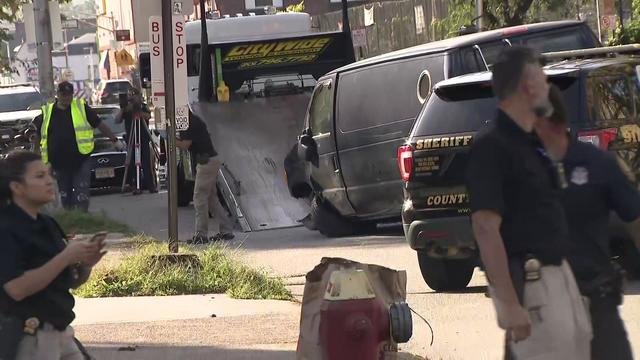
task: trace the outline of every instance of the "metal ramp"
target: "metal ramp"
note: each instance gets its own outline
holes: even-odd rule
[[[223,163],[219,184],[224,197],[231,211],[237,218],[244,232],[296,226],[302,225],[298,222],[309,213],[309,205],[303,200],[295,199],[290,196],[285,180],[283,161],[302,129],[307,107],[311,94],[307,92],[302,94],[260,98],[234,99],[228,103],[195,103],[192,110],[204,120],[212,137],[216,149]]]

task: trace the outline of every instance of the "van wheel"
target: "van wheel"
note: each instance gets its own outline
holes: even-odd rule
[[[311,203],[311,209],[310,211],[314,226],[320,233],[328,237],[339,237],[351,235],[355,233],[355,225],[342,217],[326,203],[319,199],[318,196],[315,195]]]
[[[184,171],[180,163],[177,168],[177,177],[178,181],[177,187],[178,207],[186,207],[190,204],[193,199],[194,186],[194,182],[186,180],[184,175]]]
[[[475,259],[438,259],[430,257],[426,253],[418,252],[417,255],[421,272],[424,280],[430,288],[436,291],[450,291],[461,290],[467,287],[472,277],[475,266]]]

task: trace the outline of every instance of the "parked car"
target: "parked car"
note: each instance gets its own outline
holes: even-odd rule
[[[29,142],[35,142],[35,129],[31,126],[33,119],[41,113],[41,96],[38,90],[30,84],[14,84],[10,85],[0,86],[0,152],[5,153],[17,147],[27,148],[30,146]]]
[[[403,203],[402,182],[397,173],[396,150],[404,142],[424,101],[429,97],[433,83],[460,75],[485,70],[494,60],[502,47],[518,44],[533,46],[544,52],[595,47],[600,45],[590,28],[582,21],[559,21],[513,27],[467,35],[417,46],[357,62],[330,72],[318,80],[308,108],[304,129],[298,140],[298,161],[307,162],[302,166],[296,165],[291,151],[286,161],[288,185],[293,197],[311,199],[311,212],[316,228],[326,236],[344,236],[369,227],[372,222],[398,220]]]
[[[104,105],[111,104],[119,104],[119,95],[124,93],[128,93],[131,88],[133,88],[132,84],[128,80],[118,79],[114,79],[110,80],[101,80],[91,96],[92,104],[100,104]]]
[[[412,249],[416,250],[423,278],[430,287],[436,290],[460,289],[466,287],[472,276],[474,268],[479,265],[479,255],[469,219],[470,212],[465,183],[465,175],[470,147],[477,132],[484,128],[495,117],[497,102],[492,93],[490,71],[447,80],[437,84],[431,97],[420,113],[408,139],[397,151],[404,192],[402,215],[405,236]],[[574,140],[588,142],[614,153],[631,180],[637,185],[640,173],[640,58],[620,55],[612,57],[567,60],[545,68],[549,81],[559,86],[563,93],[567,106],[571,135]],[[639,274],[640,257],[629,235],[619,220],[614,219],[611,224],[614,252],[620,259],[628,273]]]
[[[127,150],[121,151],[116,150],[113,143],[106,137],[102,135],[99,129],[94,130],[95,147],[94,152],[91,156],[92,165],[91,188],[121,187],[125,171],[125,167]],[[152,128],[150,130],[152,143],[151,156],[154,186],[157,190],[161,182],[161,166],[165,166],[166,156],[165,142],[163,133]],[[115,123],[116,116],[120,110],[120,106],[108,105],[101,105],[92,107],[101,119],[112,131],[119,139],[126,142],[126,134],[124,122]],[[158,157],[154,156],[154,148],[158,153]]]
[[[99,129],[94,129],[94,136],[95,148],[90,158],[91,164],[91,188],[95,189],[99,188],[120,187],[125,173],[126,151],[118,151],[111,140],[102,134]],[[101,121],[108,126],[111,130],[120,140],[124,140],[125,132],[124,122],[116,123],[115,121],[116,117],[120,110],[119,106],[110,105],[92,106],[96,112]]]

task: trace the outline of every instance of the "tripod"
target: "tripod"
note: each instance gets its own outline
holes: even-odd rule
[[[123,179],[121,191],[124,193],[125,187],[129,174],[130,165],[132,160],[132,153],[135,161],[135,171],[136,175],[135,182],[135,188],[137,191],[141,191],[141,186],[140,182],[141,176],[141,171],[144,171],[142,167],[142,159],[141,146],[150,146],[156,159],[159,157],[158,151],[152,141],[151,133],[145,120],[141,117],[139,112],[133,114],[131,128],[129,135],[127,147],[127,153],[125,163],[125,171]],[[142,131],[145,131],[149,139],[147,144],[142,144],[141,138],[142,136]],[[151,173],[147,174],[144,174],[146,180],[153,175]],[[147,166],[151,167],[151,163]]]

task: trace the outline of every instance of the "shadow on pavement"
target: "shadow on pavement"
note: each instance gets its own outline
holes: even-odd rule
[[[233,349],[207,346],[199,347],[188,347],[156,345],[133,347],[122,347],[98,345],[87,345],[87,351],[98,360],[127,360],[131,359],[142,360],[150,359],[157,360],[167,360],[184,359],[197,360],[201,359],[232,360],[247,360],[251,359],[270,360],[295,360],[295,351],[260,349]]]
[[[411,292],[408,294],[415,295],[427,295],[432,294],[430,295],[447,294],[469,294],[486,293],[487,289],[487,286],[471,286],[464,289],[452,291],[441,291],[439,292],[435,291],[415,292]]]
[[[197,360],[201,359],[232,360],[295,360],[295,351],[285,350],[257,349],[232,349],[206,346],[198,347],[162,346],[155,345],[135,347],[121,347],[94,345],[92,346],[87,346],[87,351],[98,360],[127,360],[131,359],[144,360],[148,359],[159,360],[169,360],[182,359]],[[418,356],[411,354],[403,352],[398,354],[397,360],[424,360],[424,357]]]

